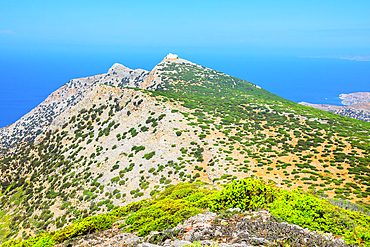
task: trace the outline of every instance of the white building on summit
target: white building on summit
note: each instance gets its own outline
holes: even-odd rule
[[[166,57],[166,59],[177,59],[178,57],[178,55],[176,54],[169,53]]]

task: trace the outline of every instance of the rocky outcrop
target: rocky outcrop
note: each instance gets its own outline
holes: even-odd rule
[[[162,247],[180,247],[197,242],[199,246],[241,247],[264,246],[291,246],[317,246],[340,247],[348,246],[342,239],[329,233],[322,234],[291,224],[284,222],[273,216],[267,211],[263,210],[254,212],[242,212],[237,208],[228,210],[219,214],[208,212],[194,216],[174,228],[160,232],[152,232],[148,237],[139,237],[134,234],[122,233],[122,230],[117,229],[118,224],[112,229],[76,238],[56,246],[59,247],[76,246],[80,247],[95,246],[103,247],[114,246]]]
[[[99,82],[100,84],[109,85],[120,87],[129,87],[138,88],[147,77],[148,79],[149,71],[148,71],[141,69],[136,69],[134,70],[117,63],[115,63],[109,70],[107,74],[105,74]]]

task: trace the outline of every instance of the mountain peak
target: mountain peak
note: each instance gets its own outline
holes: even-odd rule
[[[163,82],[163,75],[169,72],[170,73],[178,73],[176,69],[174,71],[174,67],[171,65],[189,65],[203,67],[201,66],[184,59],[178,57],[178,56],[179,55],[170,53],[159,63],[150,71],[149,75],[139,87],[142,89],[157,90]]]
[[[178,55],[176,54],[169,53],[165,58],[165,59],[169,60],[173,60],[171,59],[175,60],[178,59]]]
[[[156,67],[162,67],[166,65],[166,64],[175,63],[180,63],[191,64],[196,65],[196,64],[182,58],[181,58],[176,54],[169,53],[160,63],[155,66]]]
[[[112,67],[108,70],[108,73],[118,70],[131,70],[131,69],[123,65],[118,63],[114,63]]]
[[[122,87],[139,87],[142,81],[146,78],[149,73],[150,72],[142,69],[132,69],[118,63],[115,63],[108,71],[100,81],[101,84],[117,86]]]

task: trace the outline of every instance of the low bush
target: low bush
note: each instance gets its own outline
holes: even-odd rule
[[[200,188],[195,184],[185,183],[181,183],[174,186],[171,186],[167,188],[167,189],[160,193],[158,195],[156,198],[157,202],[158,200],[169,199],[174,199],[174,200],[178,199],[182,199],[187,200],[196,194],[200,194],[207,195],[215,193],[213,191]],[[196,202],[193,200],[188,200],[194,202]]]
[[[138,232],[138,236],[144,236],[150,233],[150,231],[158,231],[166,229],[170,227],[175,227],[179,223],[190,217],[195,215],[201,212],[202,210],[198,208],[195,204],[185,200],[164,199],[159,201],[151,206],[141,209],[127,218],[126,224],[131,225],[125,230],[128,232]]]
[[[194,184],[182,183],[175,186],[171,186],[154,197],[152,203],[140,208],[137,212],[129,216],[125,222],[130,226],[125,230],[132,233],[137,231],[139,236],[147,235],[151,231],[158,231],[176,226],[179,223],[192,216],[202,212],[204,207],[200,207],[201,203],[197,203],[203,198],[211,195],[214,193],[209,190],[199,188]]]
[[[61,243],[67,240],[78,236],[87,234],[107,229],[111,228],[114,220],[116,218],[109,214],[100,214],[102,215],[88,217],[77,221],[73,224],[62,229],[54,233],[53,239],[58,243]]]
[[[152,158],[155,154],[155,151],[148,153],[143,156],[142,158],[144,158],[148,160]]]
[[[22,241],[18,239],[16,240],[12,240],[8,241],[1,245],[1,247],[50,247],[55,245],[56,243],[50,234],[45,233],[41,233],[36,236],[29,238],[28,240]]]
[[[46,236],[47,237],[43,237],[39,239],[35,245],[32,246],[36,247],[51,247],[55,245],[56,244],[53,238]]]
[[[370,246],[370,217],[359,212],[343,209],[336,206],[326,200],[315,197],[309,194],[305,194],[298,191],[290,191],[282,190],[279,195],[279,196],[269,207],[272,214],[279,217],[288,222],[313,230],[325,232],[330,232],[336,235],[344,236],[347,243],[355,244],[368,243],[366,246]]]
[[[233,181],[232,184],[226,185],[224,189],[216,193],[215,194],[212,202],[209,208],[213,211],[217,211],[237,207],[243,210],[252,210],[264,208],[267,208],[268,204],[272,202],[277,195],[280,190],[271,183],[261,180],[250,178],[246,179],[238,180]]]
[[[137,232],[139,236],[144,236],[153,231],[160,231],[175,226],[190,217],[202,212],[205,208],[209,208],[213,211],[220,211],[238,207],[244,211],[265,208],[269,209],[272,215],[290,223],[321,232],[329,232],[343,237],[348,244],[357,244],[361,246],[370,246],[370,216],[364,214],[359,211],[351,211],[334,205],[325,199],[318,198],[313,195],[296,191],[279,190],[274,184],[253,178],[235,180],[220,191],[213,191],[201,188],[202,184],[198,181],[193,183],[182,183],[175,186],[169,186],[162,192],[153,194],[153,198],[131,203],[124,207],[114,209],[109,213],[89,217],[76,221],[71,225],[52,233],[41,233],[25,241],[17,240],[11,240],[5,243],[0,247],[11,247],[52,246],[78,236],[111,228],[114,222],[124,218],[127,225],[123,226],[123,230],[127,232]]]

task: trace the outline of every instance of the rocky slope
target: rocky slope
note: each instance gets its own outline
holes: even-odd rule
[[[232,180],[247,177],[258,177],[276,182],[281,188],[315,190],[322,196],[343,198],[355,202],[368,202],[370,197],[369,168],[370,148],[368,142],[370,127],[367,123],[353,122],[345,118],[292,103],[268,92],[253,84],[181,59],[165,59],[151,71],[135,70],[116,64],[106,74],[72,80],[52,94],[39,106],[13,125],[1,130],[2,144],[7,146],[33,140],[23,147],[6,154],[6,158],[0,160],[1,193],[0,198],[0,238],[5,239],[17,237],[26,238],[41,230],[52,230],[59,229],[81,218],[106,212],[128,203],[150,197],[170,185],[185,181],[192,182],[200,180],[217,187]],[[21,125],[26,131],[21,132]]]
[[[103,84],[124,87],[138,87],[144,80],[148,76],[149,72],[141,69],[132,70],[122,65],[116,63],[109,69],[108,73],[104,74],[80,78],[71,80],[58,89],[50,95],[40,104],[16,122],[0,129],[0,153],[5,154],[9,148],[16,148],[23,144],[33,141],[38,135],[48,128],[55,118],[68,109],[74,106],[84,98],[88,92],[92,90],[93,86]]]

